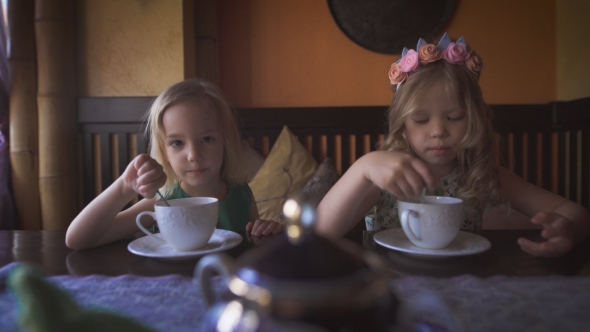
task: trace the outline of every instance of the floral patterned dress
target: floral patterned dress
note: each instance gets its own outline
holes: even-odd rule
[[[365,219],[367,230],[377,231],[385,229],[396,228],[400,228],[401,226],[398,214],[397,198],[387,191],[382,189],[381,194],[381,198],[379,202],[367,215]],[[478,233],[481,229],[482,221],[483,209],[478,209],[464,204],[463,210],[464,216],[463,221],[460,230]],[[434,192],[434,196],[445,196],[456,197],[456,193],[458,186],[457,182],[459,177],[458,171],[455,169],[452,173],[444,177],[437,181],[436,188]]]

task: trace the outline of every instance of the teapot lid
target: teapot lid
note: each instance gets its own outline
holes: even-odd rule
[[[334,242],[314,233],[312,228],[316,217],[314,205],[299,198],[287,200],[284,206],[283,213],[287,222],[286,231],[277,235],[268,243],[263,246],[245,254],[240,261],[236,275],[245,282],[257,284],[265,277],[276,280],[295,281],[325,280],[349,276],[370,268],[363,258],[360,249],[345,240]]]
[[[270,243],[245,254],[240,261],[236,275],[247,283],[258,284],[264,277],[283,280],[302,281],[332,279],[351,275],[361,270],[369,268],[368,264],[363,260],[360,254],[356,254],[352,248],[348,248],[344,245],[339,245],[321,236],[311,233],[303,236],[299,243],[295,244],[291,243],[286,234],[277,235]]]

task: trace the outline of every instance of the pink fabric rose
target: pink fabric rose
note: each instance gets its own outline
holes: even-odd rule
[[[436,61],[440,59],[441,58],[441,54],[440,50],[436,45],[432,44],[428,44],[423,46],[422,46],[419,51],[419,58],[422,63],[428,63]]]
[[[390,82],[393,86],[394,85],[398,84],[404,81],[408,77],[407,73],[402,71],[399,64],[394,62],[391,66],[388,76],[389,76]]]
[[[481,57],[473,51],[470,54],[469,59],[465,60],[465,64],[468,69],[477,74],[479,74],[481,71],[483,67],[483,61]]]
[[[419,56],[417,52],[412,49],[407,52],[405,56],[401,59],[400,64],[401,71],[405,72],[409,72],[413,71],[418,67],[419,63]]]
[[[469,58],[469,52],[468,52],[465,44],[461,43],[450,43],[447,48],[442,54],[442,58],[443,58],[450,63],[455,64],[463,61]]]

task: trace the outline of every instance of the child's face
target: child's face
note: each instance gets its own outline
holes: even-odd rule
[[[214,112],[207,112],[194,101],[186,101],[169,107],[164,113],[162,119],[164,130],[164,147],[168,161],[176,174],[184,184],[190,187],[200,187],[200,189],[214,188],[219,185],[221,168],[223,163],[224,149],[221,134],[218,130],[217,123],[218,119]]]
[[[460,105],[455,94],[447,94],[442,85],[436,84],[425,89],[419,98],[416,110],[407,117],[405,121],[406,137],[413,151],[432,168],[436,167],[439,171],[449,173],[453,171],[457,164],[457,153],[456,148],[466,134],[468,124],[467,113]]]

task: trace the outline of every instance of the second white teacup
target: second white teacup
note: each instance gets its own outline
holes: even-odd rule
[[[463,217],[463,202],[460,198],[437,196],[422,196],[420,197],[407,197],[398,199],[398,214],[403,230],[406,235],[415,246],[427,249],[441,249],[449,245],[459,232]]]
[[[187,198],[168,200],[170,206],[166,206],[164,202],[159,202],[154,205],[155,212],[147,211],[141,212],[136,218],[136,222],[139,228],[149,236],[155,236],[141,224],[140,220],[143,215],[149,215],[155,220],[164,240],[173,248],[178,251],[188,251],[197,249],[207,244],[213,233],[216,227],[218,218],[218,199],[210,197],[195,197],[191,198]]]

